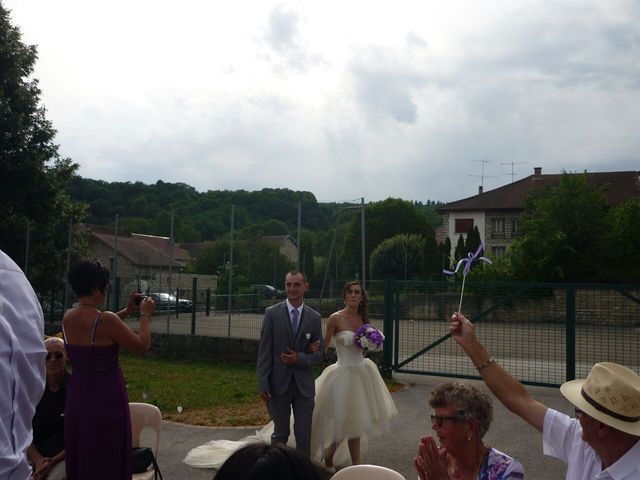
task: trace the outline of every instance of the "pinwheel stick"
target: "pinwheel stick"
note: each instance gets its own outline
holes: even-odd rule
[[[454,275],[460,268],[464,263],[465,265],[463,271],[463,279],[459,304],[458,313],[461,313],[461,307],[463,299],[466,277],[471,268],[473,262],[476,260],[487,263],[493,263],[489,259],[480,255],[484,249],[484,245],[480,244],[475,253],[469,252],[467,256],[459,260],[454,271],[444,270],[443,269],[443,273],[449,275]]]
[[[462,303],[463,299],[465,282],[466,278],[466,274],[465,276],[464,274],[463,279],[460,298],[459,304],[459,307],[457,311],[458,313],[462,313],[461,308]]]

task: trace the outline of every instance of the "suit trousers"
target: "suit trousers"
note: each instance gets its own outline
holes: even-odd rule
[[[291,407],[293,407],[294,429],[294,433],[297,450],[303,453],[308,457],[310,456],[311,430],[315,401],[314,397],[305,397],[301,395],[297,387],[295,380],[292,379],[288,389],[283,396],[273,396],[269,401],[267,406],[274,423],[274,432],[271,437],[271,444],[280,443],[286,444],[290,434],[290,425]]]

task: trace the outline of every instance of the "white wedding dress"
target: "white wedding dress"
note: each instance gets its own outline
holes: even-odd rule
[[[337,363],[329,365],[315,381],[316,393],[312,427],[311,455],[313,460],[321,462],[325,450],[333,441],[339,445],[334,458],[334,464],[340,465],[350,464],[350,459],[346,439],[361,438],[361,452],[365,453],[367,446],[367,436],[379,434],[388,428],[390,419],[397,414],[397,410],[376,365],[370,360],[363,357],[361,349],[354,344],[355,333],[351,331],[342,331],[333,336],[338,358]],[[247,443],[260,441],[269,443],[274,424],[271,422],[255,434],[238,441],[216,440],[192,449],[182,461],[191,466],[201,468],[219,468],[232,453]],[[295,446],[293,432],[289,439],[289,445]]]

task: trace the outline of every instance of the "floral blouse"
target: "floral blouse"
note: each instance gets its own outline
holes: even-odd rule
[[[524,479],[524,470],[521,464],[516,460],[494,448],[490,448],[485,458],[477,478],[477,480],[499,480]]]

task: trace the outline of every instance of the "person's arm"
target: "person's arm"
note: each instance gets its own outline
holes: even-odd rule
[[[544,424],[544,418],[548,407],[532,398],[525,387],[496,362],[477,339],[473,325],[463,314],[454,313],[450,326],[450,331],[453,338],[464,350],[475,365],[486,384],[497,398],[511,411],[522,418],[538,430],[542,432]]]
[[[315,318],[312,333],[311,342],[319,342],[319,348],[308,351],[300,352],[296,352],[290,349],[288,354],[291,364],[298,368],[308,368],[309,366],[321,364],[324,360],[325,354],[323,346],[322,333],[321,318],[319,314],[314,314],[318,318]]]
[[[273,334],[272,309],[267,309],[262,325],[259,346],[257,364],[257,371],[259,387],[259,394],[264,401],[268,401],[271,397],[269,385],[269,378],[272,369],[273,347]]]
[[[337,317],[336,312],[330,315],[328,320],[325,332],[324,341],[324,347],[325,355],[328,350],[330,346],[331,341],[336,332],[337,324]]]
[[[43,458],[43,461],[40,465],[36,464],[36,467],[32,477],[35,480],[43,480],[47,479],[52,469],[60,462],[64,460],[65,456],[65,451],[63,450],[51,458]]]
[[[127,350],[135,354],[142,355],[146,354],[151,345],[150,322],[151,315],[155,309],[155,305],[152,299],[146,298],[140,304],[140,317],[139,330],[137,333],[121,320],[118,315],[108,312],[103,313],[102,320],[102,327],[105,334],[115,342]]]
[[[47,459],[39,452],[34,443],[30,443],[32,444],[27,448],[27,457],[30,462],[34,464],[34,471],[36,472],[42,468]]]
[[[127,307],[117,312],[113,312],[122,320],[123,320],[136,311],[138,307],[135,303],[135,297],[140,294],[134,290],[130,295]]]

